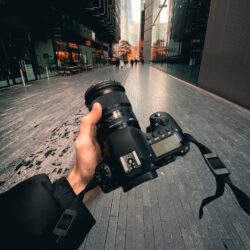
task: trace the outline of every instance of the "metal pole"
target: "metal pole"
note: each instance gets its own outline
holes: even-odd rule
[[[45,67],[48,80],[50,80],[49,76],[48,67],[47,66]]]
[[[24,86],[25,86],[25,82],[22,69],[20,67],[20,74],[22,79],[23,85]]]

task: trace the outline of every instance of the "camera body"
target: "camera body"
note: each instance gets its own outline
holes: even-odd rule
[[[98,141],[101,146],[104,158],[101,163],[96,167],[95,178],[98,184],[105,194],[121,186],[125,192],[144,182],[158,177],[156,170],[161,167],[175,161],[177,156],[184,156],[189,150],[189,143],[183,140],[183,134],[181,129],[173,118],[168,114],[164,112],[156,112],[150,116],[150,124],[147,128],[145,134],[141,130],[139,124],[133,112],[129,101],[125,93],[124,87],[119,83],[112,81],[103,81],[89,88],[85,95],[86,105],[90,110],[95,102],[101,103],[103,110],[103,114],[101,119],[97,126]]]

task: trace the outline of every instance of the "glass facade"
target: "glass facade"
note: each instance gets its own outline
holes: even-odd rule
[[[167,39],[168,16],[169,10],[168,12],[169,6],[165,5],[167,7],[159,7],[164,4],[165,0],[158,0],[153,2],[153,16],[152,20],[153,22],[152,29],[151,50],[151,60],[154,61],[159,61],[165,59],[167,50],[166,51]]]
[[[205,37],[210,4],[210,0],[153,0],[152,32],[150,58],[152,62],[157,64],[167,72],[185,80],[197,83]]]
[[[131,52],[128,56],[128,59],[135,59],[135,58],[139,59],[139,52],[140,30],[140,25],[141,1],[139,0],[120,0],[121,5],[121,40],[123,40],[128,41],[131,46]]]
[[[48,38],[43,40],[38,40],[34,42],[34,46],[35,50],[37,64],[38,78],[43,78],[47,77],[46,68],[47,66],[49,76],[53,76],[57,75],[57,70],[56,65],[55,56],[53,48],[53,43],[52,39]]]

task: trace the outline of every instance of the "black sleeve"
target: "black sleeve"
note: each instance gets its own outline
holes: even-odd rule
[[[62,178],[52,184],[47,175],[41,174],[30,178],[20,183],[6,192],[0,195],[0,229],[1,247],[6,246],[6,249],[57,249],[77,249],[84,239],[87,234],[95,223],[95,220],[79,198],[74,193],[66,178]]]

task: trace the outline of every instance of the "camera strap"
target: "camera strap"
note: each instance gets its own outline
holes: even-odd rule
[[[232,183],[232,181],[229,176],[230,175],[229,171],[227,174],[217,174],[213,171],[212,170],[205,159],[204,155],[212,153],[212,151],[204,145],[196,140],[193,136],[187,133],[182,134],[184,135],[185,140],[194,144],[198,147],[209,169],[214,176],[216,181],[216,190],[215,194],[204,199],[203,200],[200,207],[199,212],[199,218],[201,219],[203,215],[203,207],[210,203],[224,194],[225,187],[225,183],[226,184],[230,187],[236,198],[241,208],[249,215],[250,215],[250,198],[242,191],[236,186]],[[215,168],[217,167],[216,165]]]

